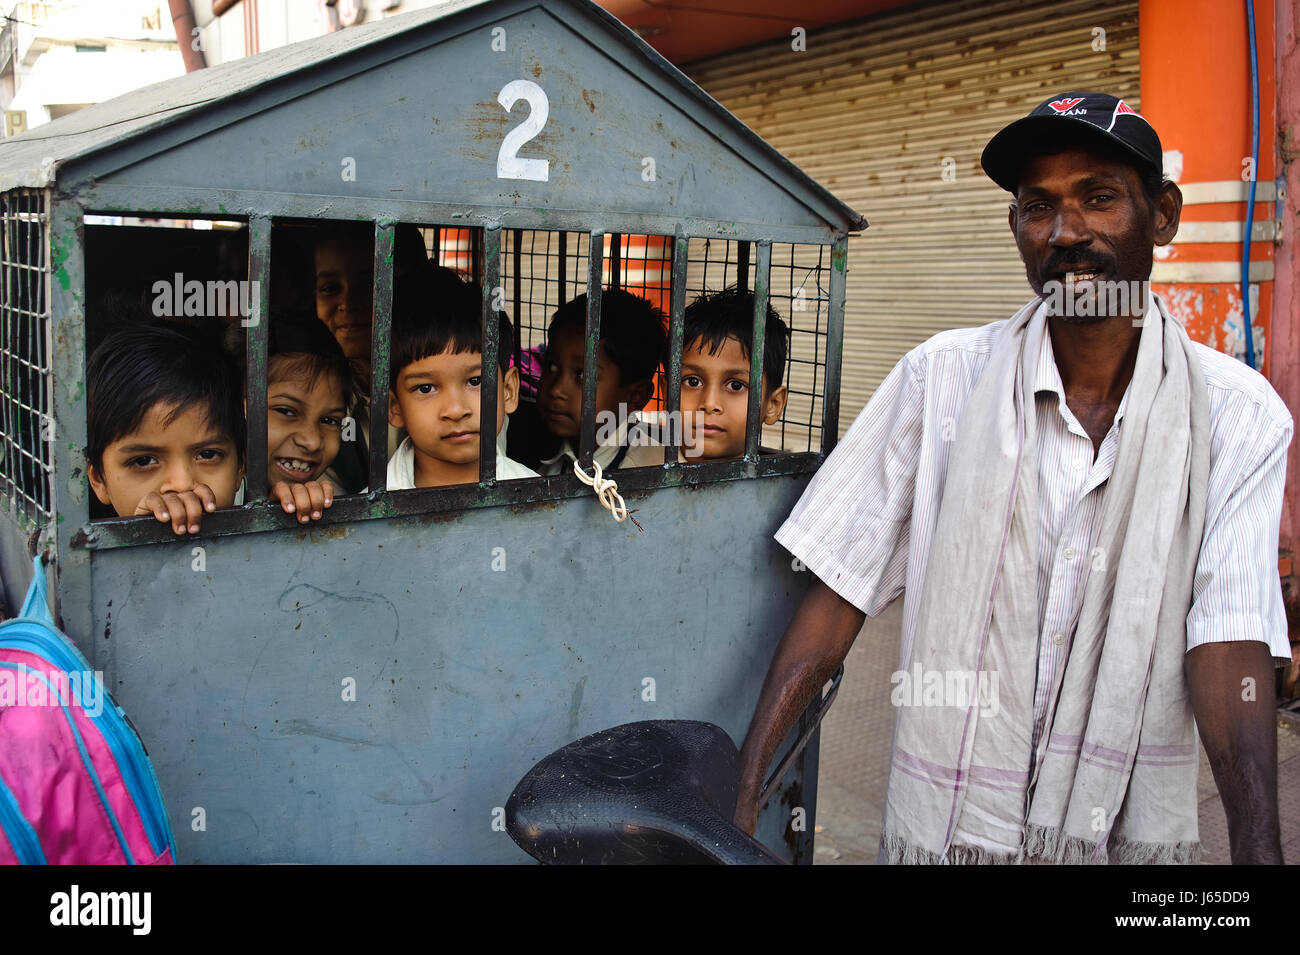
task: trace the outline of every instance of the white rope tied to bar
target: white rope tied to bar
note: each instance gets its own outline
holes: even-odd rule
[[[573,464],[575,475],[585,484],[593,489],[599,501],[611,514],[616,522],[623,522],[634,512],[629,511],[622,497],[617,491],[617,483],[604,477],[601,465],[593,460],[593,476],[588,476],[575,457]],[[632,521],[639,530],[644,530],[633,517]]]
[[[627,507],[622,497],[617,492],[617,482],[604,478],[601,466],[596,460],[592,463],[594,476],[588,476],[576,459],[573,460],[573,468],[576,475],[583,483],[592,488],[601,504],[608,510],[617,522],[623,522],[628,516]]]

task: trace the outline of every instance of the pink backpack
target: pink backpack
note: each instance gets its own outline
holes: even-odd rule
[[[174,841],[154,771],[140,738],[75,645],[56,628],[47,603],[45,570],[38,555],[33,580],[18,618],[0,624],[0,864],[173,864],[175,855]]]

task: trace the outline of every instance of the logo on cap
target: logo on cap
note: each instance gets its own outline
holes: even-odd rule
[[[1062,99],[1050,102],[1049,107],[1059,114],[1065,113],[1071,110],[1083,101],[1083,97]]]

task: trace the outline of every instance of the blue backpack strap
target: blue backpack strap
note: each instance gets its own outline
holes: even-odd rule
[[[54,619],[50,612],[48,603],[46,573],[43,563],[42,557],[39,553],[34,559],[34,571],[32,580],[18,617],[33,619],[54,626]]]

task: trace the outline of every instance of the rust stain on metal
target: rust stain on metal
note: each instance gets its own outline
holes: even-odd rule
[[[559,500],[544,500],[511,505],[511,512],[517,514],[529,513],[543,510],[548,511],[556,511],[560,502]]]
[[[461,513],[454,511],[448,512],[443,512],[420,515],[418,517],[420,524],[443,523],[449,523],[457,519]]]
[[[309,538],[313,544],[328,540],[339,540],[347,538],[352,532],[352,526],[343,524],[303,528],[295,536],[301,541]]]
[[[584,88],[582,91],[582,98],[592,113],[596,112],[596,106],[591,96],[591,91]]]

